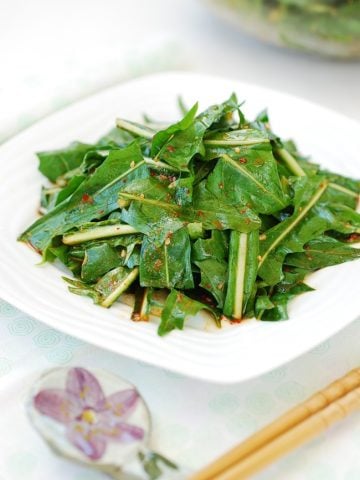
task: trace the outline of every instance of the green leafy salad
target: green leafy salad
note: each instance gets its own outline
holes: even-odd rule
[[[196,104],[188,112],[180,102],[184,117],[173,125],[157,124],[145,116],[144,125],[119,119],[115,128],[94,144],[74,143],[63,149],[38,153],[41,171],[53,184],[42,188],[40,210],[43,215],[18,238],[42,255],[44,261],[60,261],[73,274],[73,278],[65,278],[72,293],[89,296],[99,306],[110,307],[124,292],[136,295],[132,320],[148,320],[152,313],[161,317],[158,333],[163,335],[176,328],[183,329],[185,319],[203,309],[209,311],[220,328],[223,317],[235,322],[251,317],[271,321],[288,319],[287,302],[297,295],[312,290],[304,281],[308,274],[322,268],[360,258],[360,250],[351,246],[360,239],[360,214],[356,212],[360,182],[322,169],[301,155],[292,141],[283,141],[271,131],[267,112],[261,112],[253,122],[244,116],[236,97],[232,95],[229,99],[198,114]]]

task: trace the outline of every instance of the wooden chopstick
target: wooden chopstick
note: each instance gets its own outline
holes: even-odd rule
[[[307,441],[315,437],[334,423],[342,419],[353,411],[360,409],[360,386],[347,394],[294,427],[253,453],[234,464],[224,471],[214,477],[217,480],[243,480],[248,478],[279,458]]]
[[[265,446],[284,433],[289,431],[310,417],[326,408],[334,402],[343,397],[360,386],[360,367],[350,372],[343,377],[337,380],[299,405],[295,407],[246,440],[200,471],[191,476],[189,480],[213,480],[223,478],[219,476],[224,470],[229,470],[232,465],[241,463],[240,461],[251,455],[259,449]]]

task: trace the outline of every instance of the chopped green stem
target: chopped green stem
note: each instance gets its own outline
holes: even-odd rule
[[[119,195],[123,198],[130,200],[141,202],[150,205],[158,206],[160,207],[178,211],[182,210],[181,209],[181,207],[158,200],[152,199],[148,199],[140,195],[132,194],[124,192],[120,192]]]
[[[296,160],[285,148],[275,150],[277,153],[285,163],[291,172],[297,176],[306,176],[306,174],[300,166]],[[335,183],[329,183],[329,187],[342,192],[346,194],[355,198],[359,197],[359,194],[347,188],[342,186]]]
[[[355,198],[359,198],[359,194],[347,188],[342,186],[335,183],[331,183],[330,182],[329,187],[342,192],[346,194]]]
[[[116,122],[117,127],[128,132],[139,136],[148,139],[152,139],[155,132],[153,133],[146,129],[142,128],[139,126],[125,120],[121,119],[117,119]]]
[[[235,298],[233,316],[236,319],[242,319],[242,311],[244,292],[244,285],[246,265],[247,246],[247,242],[248,236],[246,233],[241,233],[240,236],[237,263],[236,269],[237,269],[236,281],[235,294]]]
[[[213,146],[227,146],[232,147],[241,146],[245,146],[258,144],[269,143],[270,140],[265,138],[264,139],[258,138],[250,138],[242,140],[237,139],[237,140],[233,139],[229,140],[211,140],[213,139],[204,140],[204,144],[206,145]]]
[[[97,227],[86,230],[64,235],[62,239],[63,243],[67,245],[75,245],[86,241],[116,236],[126,235],[140,232],[137,229],[129,225],[121,224],[116,224],[114,225],[110,225]]]
[[[165,273],[166,285],[170,290],[170,279],[169,272],[168,257],[167,246],[165,241],[164,243],[164,259]]]
[[[128,288],[133,282],[137,277],[139,273],[139,268],[135,267],[129,274],[118,286],[112,293],[101,302],[101,305],[106,308],[111,306],[123,292],[127,290]]]
[[[247,233],[241,233],[233,230],[231,233],[228,277],[228,285],[224,308],[224,314],[237,320],[242,318],[244,299],[245,277],[247,261],[248,235]]]
[[[131,317],[132,321],[149,321],[149,302],[148,300],[149,288],[145,288],[139,287],[135,294],[135,302],[133,311]]]
[[[118,201],[118,206],[122,209],[126,208],[130,205],[131,201],[130,200],[120,199]]]
[[[306,174],[300,166],[296,160],[285,148],[275,150],[287,166],[291,172],[297,176],[306,176]],[[359,194],[347,188],[342,186],[335,183],[329,183],[329,187],[342,192],[346,194],[355,198],[359,197]]]
[[[279,245],[282,241],[290,232],[306,215],[311,208],[315,205],[322,195],[328,186],[328,183],[324,182],[313,196],[307,205],[303,209],[295,219],[289,225],[274,241],[263,255],[259,263],[259,269],[264,262],[271,251]]]
[[[150,167],[156,169],[162,170],[164,169],[169,170],[169,171],[178,173],[179,171],[178,169],[172,166],[158,160],[154,160],[150,158],[146,157],[144,159],[146,164]]]
[[[61,191],[62,188],[59,186],[54,187],[46,188],[44,191],[45,194],[54,194],[60,191]]]
[[[277,153],[287,166],[291,172],[297,176],[306,176],[306,174],[302,168],[300,166],[296,160],[287,150],[283,148],[280,148],[276,150]]]

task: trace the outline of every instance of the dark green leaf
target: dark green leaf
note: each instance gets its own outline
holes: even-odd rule
[[[291,254],[286,257],[285,262],[288,265],[310,270],[315,270],[329,266],[339,264],[360,258],[360,249],[357,249],[344,244],[334,238],[322,236],[307,243],[304,248],[305,251],[300,253]]]
[[[282,188],[277,170],[276,162],[273,156],[270,144],[263,143],[249,147],[243,147],[238,154],[233,149],[229,149],[228,154],[224,154],[218,162],[215,168],[208,178],[206,185],[207,189],[213,193],[225,203],[232,205],[247,206],[260,213],[269,214],[281,210],[287,206],[289,202],[284,193]]]
[[[158,334],[162,336],[175,329],[183,329],[185,321],[188,316],[193,316],[203,309],[208,311],[215,317],[215,321],[219,322],[220,316],[216,310],[202,303],[188,297],[184,294],[175,290],[172,290],[167,298],[164,308],[161,315],[161,322],[158,329]]]
[[[192,248],[192,257],[193,261],[200,261],[213,258],[219,261],[226,260],[228,255],[228,237],[227,232],[215,230],[212,230],[210,238],[204,239],[198,239],[194,244]]]
[[[201,275],[201,281],[199,285],[203,288],[211,293],[217,302],[217,306],[221,308],[223,307],[227,283],[227,275],[228,267],[227,262],[223,261],[216,260],[215,258],[210,258],[200,261],[193,262],[199,267]]]
[[[132,180],[147,177],[149,173],[137,144],[132,144],[121,150],[112,150],[107,158],[94,174],[84,181],[65,204],[60,204],[53,210],[30,226],[26,231],[22,233],[19,239],[29,243],[37,250],[42,252],[48,247],[55,236],[60,235],[84,223],[96,219],[102,218],[118,207],[118,193]]]
[[[88,283],[95,282],[100,277],[109,271],[119,266],[123,263],[119,253],[112,247],[105,243],[103,244],[86,249],[81,271],[81,276],[82,280]]]
[[[224,198],[218,197],[207,189],[204,181],[194,188],[193,197],[193,204],[195,220],[202,223],[205,229],[212,230],[214,229],[221,230],[233,229],[242,232],[248,232],[259,228],[260,224],[260,219],[250,208],[233,204],[233,205],[228,204]]]
[[[270,309],[266,309],[262,310],[263,313],[260,320],[269,321],[273,321],[286,320],[289,318],[287,309],[289,301],[296,296],[300,294],[313,291],[313,289],[304,283],[300,282],[293,285],[279,284],[275,289],[273,293],[270,297],[270,301],[274,304],[274,308]]]
[[[55,182],[57,178],[63,175],[67,172],[80,166],[86,153],[94,148],[94,146],[77,142],[73,142],[69,147],[62,149],[51,151],[46,151],[37,153],[39,160],[39,169],[41,173],[47,177],[50,181]]]
[[[191,215],[181,209],[181,207],[176,203],[174,189],[169,189],[169,182],[161,182],[153,177],[139,181],[133,182],[124,189],[120,194],[120,200],[127,200],[131,201],[129,208],[122,211],[122,220],[145,234],[151,236],[159,246],[164,242],[169,232],[173,233],[184,226],[184,222],[192,220]]]
[[[186,112],[183,118],[178,122],[169,126],[165,130],[161,130],[155,134],[152,140],[151,151],[151,156],[155,157],[161,154],[162,149],[167,142],[177,133],[182,131],[190,127],[194,120],[198,107],[197,102],[190,110]]]
[[[229,112],[234,110],[234,103],[232,97],[225,103],[218,105],[213,105],[196,117],[188,127],[175,133],[163,146],[159,158],[163,161],[177,168],[182,171],[188,171],[188,165],[194,155],[203,151],[203,137],[208,128],[222,117],[224,113]]]
[[[189,289],[194,287],[190,260],[191,254],[189,235],[186,228],[182,228],[167,237],[160,247],[148,237],[145,236],[142,245],[140,267],[140,282],[141,286],[150,286],[158,288],[170,288]]]
[[[304,244],[313,238],[320,235],[329,228],[330,224],[335,223],[335,218],[329,218],[329,208],[323,207],[314,212],[312,211],[319,202],[328,185],[322,177],[300,177],[295,184],[294,213],[269,230],[265,232],[264,237],[260,244],[260,251],[261,259],[259,265],[259,274],[269,285],[273,285],[281,281],[282,275],[282,266],[284,259],[287,254],[302,250]]]

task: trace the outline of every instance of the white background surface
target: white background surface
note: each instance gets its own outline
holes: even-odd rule
[[[360,120],[360,64],[336,62],[267,47],[236,32],[215,18],[195,0],[90,0],[34,1],[2,0],[0,10],[0,140],[6,138],[45,114],[83,96],[128,77],[155,70],[178,68],[221,74],[303,96]],[[22,402],[31,375],[38,370],[56,364],[101,365],[128,378],[143,392],[154,415],[154,447],[177,460],[197,468],[337,376],[360,364],[359,340],[360,334],[359,321],[308,354],[272,373],[241,385],[221,387],[190,380],[113,355],[74,340],[50,329],[2,303],[0,307],[0,443],[0,480],[67,478],[74,480],[94,480],[100,478],[54,459],[30,431],[23,415]],[[313,442],[277,464],[259,477],[263,479],[360,480],[360,417],[355,415]]]

